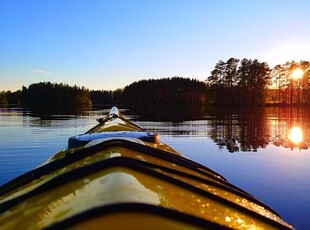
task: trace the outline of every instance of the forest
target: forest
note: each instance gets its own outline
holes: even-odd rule
[[[167,78],[156,80],[142,80],[138,82],[135,82],[128,86],[126,86],[123,92],[123,100],[124,104],[131,106],[138,107],[147,107],[163,105],[201,105],[206,103],[206,84],[197,80],[185,78],[177,77]]]
[[[238,106],[253,105],[286,105],[291,104],[306,105],[304,104],[310,105],[310,63],[307,61],[293,62],[288,62],[282,65],[277,65],[272,70],[266,62],[259,62],[258,60],[244,59],[240,60],[235,58],[231,58],[225,62],[221,60],[216,64],[214,69],[211,74],[207,79],[207,97],[209,103],[217,106],[222,105]],[[292,76],[295,70],[299,70],[301,76]]]
[[[145,107],[149,105],[159,105],[163,104],[170,105],[200,105],[206,103],[206,84],[197,80],[194,80],[178,77],[155,80],[142,80],[138,82],[135,82],[123,89],[119,89],[114,91],[100,90],[89,90],[83,87],[71,86],[61,83],[59,84],[47,82],[43,82],[32,84],[28,87],[23,86],[22,90],[14,92],[7,91],[0,94],[0,104],[8,105],[9,104],[15,104],[27,107],[50,107],[57,106],[80,105],[119,105],[121,104],[136,107]]]
[[[113,90],[89,90],[84,87],[72,86],[62,83],[56,83],[46,82],[34,83],[27,87],[23,86],[22,89],[14,92],[8,91],[4,91],[0,92],[0,104],[5,106],[11,104],[27,107],[46,107],[76,105],[84,106],[99,105],[123,105],[135,108],[142,108],[172,106],[187,106],[208,105],[218,107],[225,106],[238,107],[262,105],[310,105],[310,62],[306,61],[297,62],[293,61],[270,68],[266,62],[261,62],[256,59],[243,59],[231,58],[226,61],[221,60],[217,62],[214,68],[204,81],[193,79],[178,77],[145,80],[141,80],[133,83],[121,89]],[[299,75],[295,75],[298,71]]]
[[[23,85],[22,89],[15,92],[8,91],[0,93],[0,103],[6,105],[13,104],[25,107],[34,108],[38,108],[64,106],[76,105],[87,106],[91,106],[92,102],[90,98],[90,91],[83,87],[74,86],[70,86],[66,84],[60,83],[60,84],[48,82],[32,83],[28,88]]]

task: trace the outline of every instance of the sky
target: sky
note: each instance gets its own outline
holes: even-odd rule
[[[114,90],[143,79],[157,79],[177,76],[197,79],[203,81],[209,76],[218,60],[227,60],[232,57],[257,59],[268,63],[270,67],[290,61],[310,60],[310,18],[309,14],[310,0],[141,0],[0,0],[0,90],[18,90],[33,83],[49,81],[55,83],[83,86],[92,90]]]

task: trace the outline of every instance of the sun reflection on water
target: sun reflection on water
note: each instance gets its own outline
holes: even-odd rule
[[[301,128],[296,126],[294,127],[290,130],[290,132],[288,136],[289,140],[291,140],[293,143],[298,144],[302,142],[303,140],[303,133]]]

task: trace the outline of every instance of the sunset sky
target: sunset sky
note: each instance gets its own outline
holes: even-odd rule
[[[310,18],[309,14],[310,0],[143,0],[4,0],[0,0],[0,90],[17,90],[32,83],[47,81],[82,86],[91,89],[99,89],[112,90],[123,87],[141,79],[158,78],[178,76],[206,80],[218,60],[226,60],[231,57],[240,58],[256,58],[260,61],[265,61],[272,67],[277,64],[283,64],[287,61],[310,60]]]

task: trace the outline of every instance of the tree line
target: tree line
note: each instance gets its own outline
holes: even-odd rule
[[[92,104],[97,105],[113,105],[111,104],[117,105],[122,104],[123,89],[118,89],[116,90],[91,90],[90,92],[90,96],[92,103]]]
[[[264,92],[269,82],[269,75],[270,69],[267,63],[256,60],[246,59],[240,60],[235,58],[231,58],[225,62],[221,60],[216,64],[214,69],[211,73],[207,80],[209,97],[211,104],[220,105],[255,105],[264,103]]]
[[[8,91],[1,91],[0,94],[0,105],[8,106],[6,105],[10,104],[14,104],[20,106],[22,104],[21,101],[21,90],[18,90],[14,92]]]
[[[267,103],[280,104],[305,104],[310,105],[310,61],[302,61],[298,62],[292,61],[293,62],[288,62],[282,65],[276,65],[272,70],[270,74],[271,80],[271,87],[269,87],[268,92],[266,99]],[[293,72],[296,68],[300,68],[303,72],[302,78],[298,79],[292,79],[291,76]]]
[[[113,91],[103,90],[89,90],[84,87],[72,86],[61,83],[60,84],[47,82],[43,82],[31,84],[28,88],[23,85],[22,89],[15,92],[5,91],[0,92],[0,104],[4,105],[13,104],[29,107],[81,105],[87,106],[96,105],[124,105],[139,108],[170,105],[198,105],[231,106],[265,105],[272,104],[278,105],[297,104],[310,105],[310,62],[306,61],[295,62],[295,61],[290,62],[270,68],[266,62],[261,62],[256,59],[243,59],[231,58],[226,61],[220,60],[216,65],[204,82],[194,79],[178,77],[144,80],[134,82],[122,89],[118,89]],[[296,68],[300,68],[303,72],[303,77],[299,79],[294,79],[290,77]]]
[[[41,82],[43,83],[32,84],[27,88],[23,86],[22,93],[22,99],[25,105],[32,107],[56,106],[59,105],[63,106],[74,105],[83,105],[90,106],[92,102],[91,103],[89,91],[85,87],[71,86],[61,83],[60,84],[47,82]]]
[[[66,84],[60,83],[60,84],[48,82],[32,83],[28,88],[23,85],[22,89],[15,92],[8,91],[0,93],[0,104],[8,105],[9,104],[14,104],[18,105],[32,108],[45,107],[77,105],[86,106],[91,106],[92,102],[90,98],[90,94],[89,90],[84,87],[70,86]]]
[[[28,107],[65,106],[72,105],[97,105],[124,104],[135,107],[141,107],[159,105],[163,104],[170,105],[189,105],[206,104],[206,83],[186,78],[177,77],[155,80],[142,80],[131,84],[122,89],[118,89],[113,91],[101,90],[89,90],[84,87],[71,86],[61,83],[60,84],[47,82],[43,82],[32,84],[28,87],[23,86],[21,90],[14,92],[9,91],[0,93],[0,104],[15,104]]]
[[[219,105],[229,105],[234,106],[255,105],[278,104],[310,104],[310,63],[307,61],[293,62],[288,62],[282,65],[277,65],[272,70],[266,62],[261,62],[256,59],[247,59],[245,58],[241,60],[235,58],[231,58],[226,61],[221,60],[216,64],[214,69],[206,80],[208,88],[208,100],[210,104]],[[301,79],[293,79],[291,76],[293,71],[299,67],[303,72],[303,75]]]
[[[135,107],[148,107],[164,105],[201,105],[206,103],[206,83],[193,79],[177,77],[172,78],[165,78],[157,80],[152,79],[150,80],[143,80],[135,82],[128,86],[126,86],[123,92],[123,102],[127,105]]]

